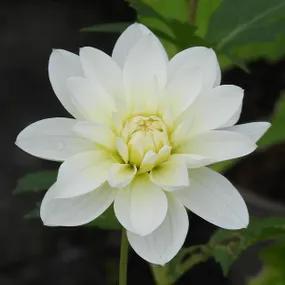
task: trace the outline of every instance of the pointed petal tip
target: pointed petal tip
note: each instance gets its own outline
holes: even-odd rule
[[[62,56],[64,52],[65,53],[72,53],[68,51],[63,49],[56,48],[52,48],[51,54],[50,55],[50,59],[54,57],[55,56]]]
[[[264,126],[265,132],[272,126],[272,123],[268,122],[260,122],[260,124],[262,124]]]

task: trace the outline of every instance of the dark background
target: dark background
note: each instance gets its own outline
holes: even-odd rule
[[[18,178],[26,173],[47,168],[52,169],[56,168],[57,164],[44,161],[28,155],[16,148],[14,142],[17,135],[25,126],[40,119],[57,116],[68,116],[54,94],[48,81],[47,64],[52,48],[61,48],[77,52],[79,47],[91,45],[110,53],[118,35],[108,34],[80,33],[79,29],[93,24],[116,21],[135,21],[135,12],[124,2],[119,0],[99,1],[101,0],[85,1],[7,1],[0,1],[0,127],[1,131],[0,156],[0,285],[26,285],[39,284],[43,285],[116,284],[120,237],[119,233],[92,230],[85,227],[71,228],[44,228],[39,220],[26,220],[22,218],[41,197],[36,195],[16,196],[12,194]],[[260,215],[284,215],[283,205],[285,201],[284,180],[285,151],[284,144],[276,146],[245,159],[226,174],[235,184],[240,186],[249,205],[251,214]],[[285,84],[285,62],[269,63],[260,61],[250,64],[250,75],[237,68],[224,73],[223,83],[237,84],[246,90],[245,105],[241,121],[252,121],[269,119],[275,103]],[[212,260],[196,267],[180,281],[179,285],[200,284],[241,284],[247,275],[256,273],[258,269],[257,247],[246,252],[233,267],[229,279],[224,278],[219,266]],[[131,251],[129,274],[129,284],[152,284],[151,276],[146,263]],[[187,243],[192,244],[205,242],[215,227],[191,214],[191,226]]]

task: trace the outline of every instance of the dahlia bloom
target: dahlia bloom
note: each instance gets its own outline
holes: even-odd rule
[[[175,256],[184,243],[189,226],[186,208],[213,224],[226,229],[238,229],[248,226],[249,217],[246,205],[240,194],[227,179],[207,166],[214,163],[247,155],[255,150],[257,141],[269,127],[270,123],[262,122],[235,125],[240,117],[244,90],[234,85],[220,85],[221,72],[214,50],[203,47],[195,47],[184,50],[169,60],[161,43],[151,31],[141,24],[133,24],[124,31],[116,43],[111,57],[96,48],[88,47],[81,48],[79,56],[64,50],[53,50],[49,62],[49,78],[54,91],[63,106],[74,118],[49,118],[31,124],[18,135],[16,143],[19,147],[30,154],[47,160],[62,161],[55,184],[47,191],[41,205],[40,213],[43,223],[48,226],[78,226],[91,222],[113,204],[116,218],[126,230],[129,243],[142,258],[154,264],[164,264]]]

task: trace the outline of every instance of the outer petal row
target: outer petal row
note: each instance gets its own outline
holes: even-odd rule
[[[62,161],[80,152],[94,149],[95,145],[93,142],[77,135],[73,130],[73,129],[76,124],[76,120],[67,118],[51,118],[49,119],[45,119],[34,123],[25,128],[18,136],[16,140],[16,145],[28,153],[41,158],[57,161]]]
[[[186,68],[185,67],[199,71],[203,76],[203,89],[205,90],[220,85],[221,73],[215,52],[211,49],[208,49],[204,47],[192,47],[181,52],[175,55],[171,60],[169,66],[168,73],[170,77],[171,77],[182,68]]]
[[[173,192],[178,199],[190,210],[204,219],[220,227],[228,229],[237,229],[246,227],[248,225],[249,217],[246,205],[244,201],[238,192],[228,180],[220,174],[208,168],[191,169],[190,171],[191,187]]]
[[[145,179],[139,181],[131,188],[119,190],[119,194],[115,194],[113,190],[105,184],[90,193],[68,199],[58,198],[58,188],[56,183],[47,193],[41,207],[41,217],[46,225],[54,226],[58,225],[71,226],[89,222],[103,212],[112,202],[115,197],[115,213],[120,221],[128,230],[128,240],[136,252],[145,259],[152,263],[163,265],[175,256],[183,244],[188,230],[188,221],[187,214],[182,204],[201,217],[218,226],[229,229],[236,229],[246,227],[248,223],[248,211],[242,198],[230,182],[221,175],[207,168],[201,168],[196,170],[191,170],[190,175],[192,184],[189,188],[175,191],[164,196]],[[76,210],[77,216],[72,212]]]
[[[255,143],[247,137],[239,133],[230,131],[220,130],[212,130],[193,137],[177,148],[177,153],[184,154],[192,154],[201,156],[208,159],[207,164],[240,157],[248,154],[254,151],[257,147]]]
[[[143,236],[148,234],[155,230],[164,220],[167,210],[167,200],[164,192],[156,185],[150,182],[147,175],[139,175],[128,187],[118,190],[114,205],[115,214],[122,225],[128,230]]]
[[[109,172],[111,165],[115,162],[106,152],[100,151],[89,151],[87,152],[80,153],[68,159],[60,166],[56,183],[58,188],[57,195],[58,198],[68,198],[76,196],[79,196],[92,191],[100,186],[107,180]]]
[[[185,240],[188,230],[189,225],[187,213],[185,209],[181,203],[170,194],[167,195],[168,201],[168,210],[165,218],[161,225],[154,231],[150,234],[145,236],[141,236],[134,233],[128,231],[128,239],[132,247],[136,252],[139,255],[146,260],[152,263],[156,264],[163,265],[172,259],[178,252],[181,248]]]
[[[58,188],[56,182],[48,191],[45,196],[42,202],[40,211],[40,215],[42,220],[45,225],[50,226],[77,226],[85,224],[90,222],[96,218],[104,212],[112,203],[114,199],[115,195],[115,191],[105,184],[93,191],[83,195],[71,198],[57,198],[58,192],[62,190]]]
[[[59,49],[55,49],[52,53],[49,59],[49,63],[48,68],[49,78],[53,89],[58,98],[61,102],[67,111],[75,117],[78,118],[82,118],[82,115],[72,101],[72,97],[69,90],[68,91],[66,79],[70,77],[77,76],[82,76],[83,74],[79,58],[79,56],[67,51]]]

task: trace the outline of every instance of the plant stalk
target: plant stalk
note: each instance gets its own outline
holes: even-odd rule
[[[127,285],[127,277],[128,259],[128,246],[129,248],[126,232],[124,229],[122,230],[121,241],[120,256],[119,275],[119,285]]]
[[[198,0],[189,0],[189,20],[190,24],[195,25],[196,17],[197,10],[198,6]]]
[[[156,285],[173,285],[171,281],[168,279],[170,279],[167,272],[167,267],[164,267],[155,265],[151,265],[151,268],[153,276],[155,280]]]

